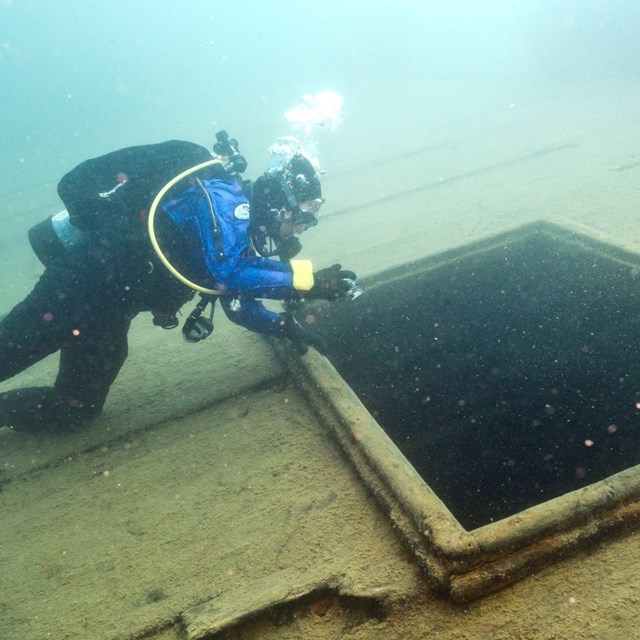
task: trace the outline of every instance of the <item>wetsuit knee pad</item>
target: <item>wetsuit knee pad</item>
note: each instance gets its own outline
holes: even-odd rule
[[[97,415],[101,410],[101,406],[82,403],[73,398],[64,396],[52,387],[30,387],[0,393],[0,426],[5,426],[19,431],[38,432],[61,430],[77,426]]]

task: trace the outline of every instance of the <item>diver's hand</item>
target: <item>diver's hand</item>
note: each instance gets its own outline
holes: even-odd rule
[[[321,354],[326,355],[327,351],[327,346],[323,339],[314,332],[301,326],[296,321],[291,314],[286,312],[280,314],[276,324],[278,324],[277,333],[278,337],[285,338],[291,341],[297,351],[301,354],[307,353],[309,345],[313,347]]]
[[[347,270],[343,270],[341,264],[335,264],[330,267],[316,271],[313,275],[314,279],[314,286],[303,296],[308,299],[323,299],[331,301],[335,300],[348,298],[355,285],[356,275],[353,271]]]

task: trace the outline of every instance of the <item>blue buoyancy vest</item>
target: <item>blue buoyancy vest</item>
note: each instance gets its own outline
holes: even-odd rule
[[[250,205],[238,182],[232,179],[210,179],[200,181],[195,185],[183,191],[163,206],[163,210],[174,225],[178,233],[185,237],[185,246],[191,246],[198,255],[181,256],[186,262],[197,263],[205,266],[208,273],[216,282],[223,285],[226,277],[236,266],[240,258],[246,257],[250,246],[249,232]]]

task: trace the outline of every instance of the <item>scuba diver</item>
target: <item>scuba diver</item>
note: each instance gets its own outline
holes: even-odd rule
[[[27,432],[76,426],[99,414],[128,353],[127,335],[132,319],[141,311],[151,311],[154,325],[169,329],[179,325],[178,310],[199,292],[199,302],[183,324],[182,333],[188,342],[199,342],[213,332],[213,312],[217,299],[232,322],[261,334],[289,339],[303,354],[309,345],[322,349],[316,337],[294,320],[290,313],[269,311],[259,298],[293,301],[304,299],[344,300],[358,295],[354,273],[337,265],[314,272],[310,261],[294,259],[301,248],[297,235],[314,225],[323,200],[319,178],[311,162],[297,151],[282,157],[252,184],[239,175],[248,167],[236,141],[221,130],[212,152],[194,143],[177,140],[125,148],[81,163],[62,178],[57,189],[66,210],[41,222],[29,231],[30,243],[45,269],[32,291],[0,321],[0,381],[7,380],[51,354],[60,351],[59,370],[53,387],[28,387],[0,393],[0,425]]]

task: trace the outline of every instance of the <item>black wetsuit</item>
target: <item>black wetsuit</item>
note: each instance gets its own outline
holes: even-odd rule
[[[24,429],[46,428],[77,423],[99,412],[104,404],[110,387],[127,357],[127,333],[132,319],[139,311],[152,311],[157,318],[172,318],[183,304],[193,297],[193,291],[171,276],[153,253],[146,230],[146,216],[156,194],[173,176],[212,158],[207,148],[189,142],[170,141],[159,144],[127,148],[83,163],[63,177],[58,186],[58,192],[69,213],[70,221],[88,235],[91,242],[65,251],[48,265],[31,293],[0,321],[0,381],[8,379],[60,349],[60,367],[54,387],[23,388],[0,394],[0,425]]]

